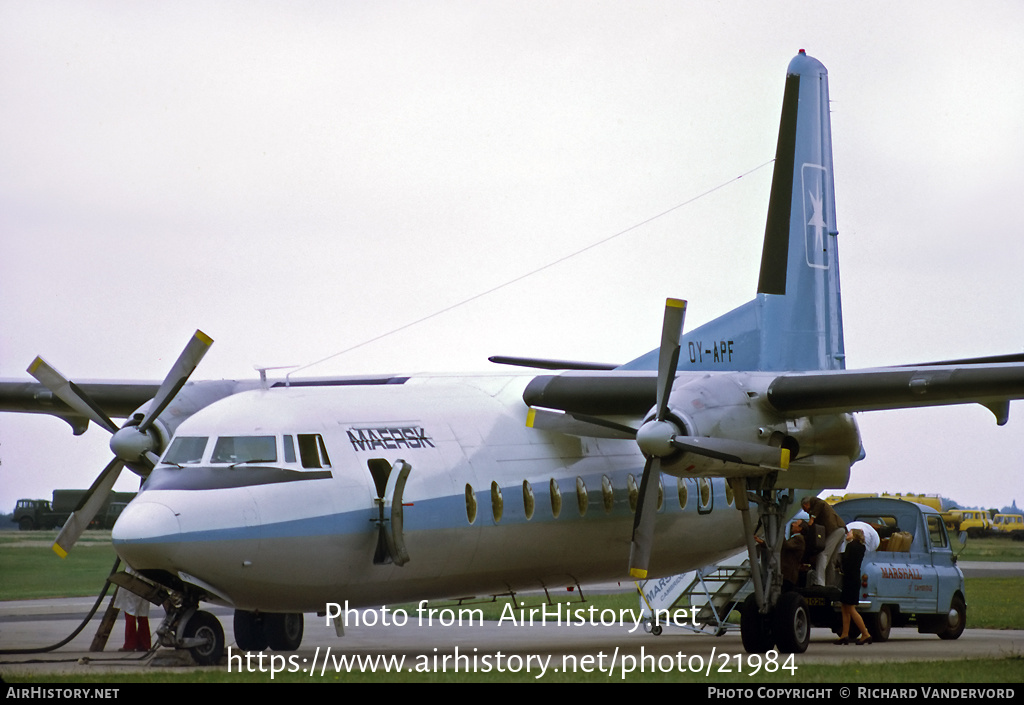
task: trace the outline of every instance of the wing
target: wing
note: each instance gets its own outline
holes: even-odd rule
[[[1024,363],[988,364],[965,360],[966,364],[945,365],[930,363],[924,365],[853,370],[781,374],[774,377],[767,386],[766,400],[771,409],[789,417],[823,414],[975,403],[991,409],[1000,425],[1007,423],[1010,400],[1024,399]],[[658,375],[654,372],[611,371],[538,376],[525,389],[523,399],[529,406],[597,416],[619,415],[632,416],[645,414],[655,405]],[[677,382],[708,375],[725,376],[749,373],[677,374]]]
[[[1024,363],[1005,364],[943,365],[914,366],[856,371],[822,372],[782,375],[769,384],[767,399],[773,408],[788,415],[807,415],[813,413],[832,413],[975,403],[981,404],[992,411],[999,425],[1005,424],[1008,419],[1010,400],[1024,398]]]
[[[69,423],[77,436],[87,429],[89,419],[76,411],[59,399],[47,388],[40,383],[9,379],[2,379],[0,383],[0,412],[38,413],[53,415]],[[155,396],[160,386],[160,381],[95,381],[76,384],[80,389],[100,406],[107,416],[115,418],[126,418],[143,404]]]

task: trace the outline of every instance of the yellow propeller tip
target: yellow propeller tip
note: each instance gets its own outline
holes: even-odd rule
[[[674,308],[685,308],[687,303],[685,300],[681,300],[672,298],[668,298],[666,301],[666,306]]]
[[[647,575],[647,571],[643,569],[635,568],[630,568],[630,577],[638,579],[646,579]]]
[[[53,544],[52,549],[61,559],[65,559],[69,553],[57,544]]]

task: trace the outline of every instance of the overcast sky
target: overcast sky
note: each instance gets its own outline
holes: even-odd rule
[[[624,362],[658,345],[664,298],[688,298],[687,329],[753,298],[771,178],[771,165],[734,180],[774,157],[786,66],[801,47],[829,68],[848,367],[906,363],[1024,351],[1024,254],[1019,213],[1024,184],[1024,4],[1017,2],[704,3],[674,2],[15,2],[0,0],[0,377],[29,379],[24,370],[38,353],[72,379],[161,379],[196,327],[216,340],[194,379],[256,378],[255,366],[306,364],[406,325],[596,243],[728,181],[728,187],[522,281],[306,371],[315,375],[492,369],[487,355],[504,354]],[[1024,499],[1024,404],[1016,402],[1004,428],[981,406],[858,415],[868,458],[854,467],[850,490],[939,493],[969,505],[999,506]],[[5,415],[0,417],[0,510],[9,511],[19,497],[48,497],[55,487],[87,487],[109,459],[108,434],[96,427],[77,439],[55,418]],[[127,472],[117,489],[135,489]]]

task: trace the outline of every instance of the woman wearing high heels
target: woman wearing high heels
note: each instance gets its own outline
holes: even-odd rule
[[[841,592],[842,632],[835,644],[844,645],[849,643],[849,631],[851,620],[858,628],[862,636],[855,642],[859,645],[871,643],[872,639],[857,608],[861,586],[861,565],[866,550],[864,532],[859,529],[851,529],[846,536],[847,544],[841,559],[843,575]]]

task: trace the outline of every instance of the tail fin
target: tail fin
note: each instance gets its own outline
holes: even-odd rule
[[[682,336],[679,370],[758,370],[775,371],[844,369],[845,363],[840,293],[827,69],[801,50],[788,69],[756,299]],[[657,365],[657,350],[622,366],[626,369],[654,369]]]

